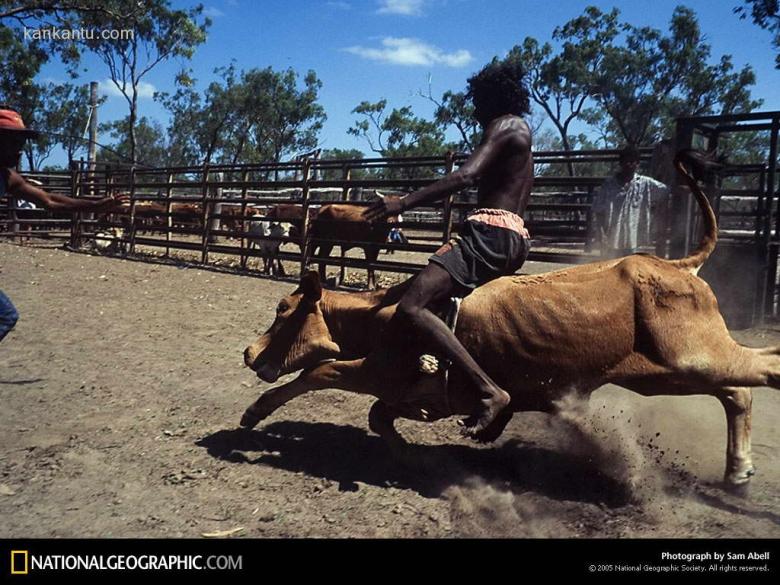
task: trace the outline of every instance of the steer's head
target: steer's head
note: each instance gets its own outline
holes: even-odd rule
[[[268,382],[275,382],[280,375],[303,369],[311,368],[323,362],[337,359],[341,349],[332,339],[320,305],[322,289],[318,274],[311,271],[303,275],[299,287],[290,295],[283,298],[279,303],[276,310],[276,317],[270,328],[253,344],[246,348],[244,355],[246,365],[254,370],[261,379]]]

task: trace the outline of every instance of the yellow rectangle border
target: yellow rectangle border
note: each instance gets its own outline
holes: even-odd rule
[[[29,558],[28,551],[16,550],[10,550],[11,558],[11,575],[27,575],[29,570],[29,563],[28,565]],[[19,555],[24,555],[24,569],[20,571],[16,569],[15,556]]]

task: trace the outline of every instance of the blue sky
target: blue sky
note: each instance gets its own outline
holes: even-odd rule
[[[496,55],[503,56],[511,47],[531,35],[541,42],[550,41],[553,28],[582,13],[586,6],[595,5],[605,11],[618,6],[625,21],[666,31],[674,8],[681,4],[694,9],[713,52],[713,61],[724,54],[731,54],[736,69],[750,63],[758,75],[752,96],[765,99],[762,110],[780,110],[780,71],[775,70],[770,34],[747,21],[740,20],[731,10],[743,0],[690,0],[686,2],[666,0],[598,1],[478,0],[204,0],[204,5],[213,22],[206,43],[198,48],[191,63],[171,61],[158,66],[145,78],[148,85],[140,102],[140,114],[167,123],[166,111],[150,97],[154,90],[172,91],[174,75],[184,64],[192,68],[201,88],[214,78],[213,69],[235,60],[239,69],[272,67],[277,70],[291,67],[302,74],[313,68],[323,83],[320,100],[329,118],[320,137],[323,148],[368,148],[364,142],[345,133],[356,117],[349,112],[362,100],[388,99],[390,107],[412,105],[418,115],[429,117],[433,107],[416,93],[427,89],[429,76],[435,97],[447,90],[463,90],[466,78]],[[101,122],[127,116],[127,103],[110,89],[106,67],[90,55],[83,62],[82,82],[98,80],[109,99],[100,112]],[[45,67],[42,77],[54,80],[66,79],[62,66],[52,62]],[[194,3],[174,0],[175,7],[186,7]]]

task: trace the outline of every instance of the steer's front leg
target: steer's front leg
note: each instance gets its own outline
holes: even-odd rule
[[[355,377],[364,360],[359,360],[330,362],[302,372],[299,376],[290,382],[268,390],[247,408],[240,422],[240,426],[250,429],[269,416],[277,409],[294,398],[311,391],[326,389],[340,389],[354,391],[359,391],[353,383]]]

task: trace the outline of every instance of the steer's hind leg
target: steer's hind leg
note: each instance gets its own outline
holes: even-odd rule
[[[727,459],[724,479],[727,485],[734,487],[747,484],[755,473],[755,469],[752,463],[751,452],[751,426],[752,404],[752,392],[750,388],[738,387],[727,387],[720,390],[716,395],[723,405],[726,413],[727,423]]]
[[[678,395],[710,395],[718,398],[725,410],[727,425],[727,438],[726,465],[724,480],[727,485],[734,487],[746,485],[755,473],[751,457],[751,429],[752,391],[749,387],[706,385],[708,384],[681,383],[673,374],[621,382],[619,384],[644,396],[653,396],[665,394]]]

